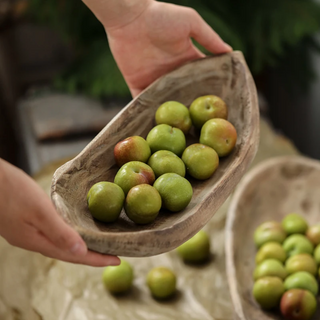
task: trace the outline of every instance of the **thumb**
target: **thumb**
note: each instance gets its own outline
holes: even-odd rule
[[[197,42],[205,48],[212,53],[218,54],[232,51],[231,46],[225,43],[220,37],[202,18],[195,10],[192,9],[189,11],[191,16],[190,18],[191,24],[190,37],[194,38]]]

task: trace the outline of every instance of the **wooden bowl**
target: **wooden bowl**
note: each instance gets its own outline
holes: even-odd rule
[[[92,141],[79,155],[61,167],[55,172],[52,183],[52,199],[58,211],[67,222],[78,231],[90,249],[98,252],[124,256],[151,256],[172,250],[190,238],[204,226],[232,191],[250,164],[257,150],[259,131],[259,112],[255,85],[241,52],[234,52],[227,54],[198,60],[185,65],[157,80],[124,108]],[[237,143],[232,153],[221,161],[219,168],[211,178],[203,182],[191,180],[194,194],[191,202],[185,210],[175,213],[161,212],[155,222],[148,225],[137,225],[127,219],[123,211],[117,222],[108,224],[101,223],[93,219],[87,208],[86,195],[92,184],[101,181],[112,181],[118,169],[115,164],[113,150],[116,143],[125,138],[134,135],[145,137],[154,125],[154,114],[159,105],[168,100],[175,100],[189,106],[196,97],[213,93],[224,99],[229,108],[229,119],[234,125],[238,134]],[[187,139],[187,145],[198,140],[192,133]]]
[[[255,301],[252,294],[252,290],[254,282],[252,277],[255,266],[255,255],[257,251],[253,241],[254,230],[262,223],[269,220],[281,221],[283,217],[289,213],[295,212],[303,215],[310,224],[320,222],[320,162],[302,157],[297,156],[276,157],[262,163],[249,172],[239,184],[230,204],[226,226],[226,259],[228,280],[235,313],[235,319],[248,320],[260,320],[283,319],[280,314],[263,311]],[[319,309],[313,319],[320,319]]]

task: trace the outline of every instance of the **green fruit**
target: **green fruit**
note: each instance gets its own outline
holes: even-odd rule
[[[155,188],[147,184],[141,184],[132,188],[128,193],[126,198],[124,207],[127,215],[131,220],[138,224],[146,224],[154,221],[158,215],[162,203],[160,194]]]
[[[308,228],[308,225],[304,218],[302,216],[295,213],[294,213],[287,215],[282,221],[282,226],[288,235],[295,234],[305,234]]]
[[[286,238],[286,234],[281,225],[281,224],[275,221],[270,221],[264,223],[257,227],[254,233],[254,239],[255,243],[258,248],[262,246],[264,244],[268,242],[277,242],[281,244]]]
[[[147,162],[151,154],[150,148],[146,140],[139,136],[133,136],[125,139],[117,143],[114,149],[114,157],[117,164],[120,167],[126,163],[132,161],[136,161]]]
[[[177,248],[177,250],[178,254],[182,257],[184,261],[189,262],[202,262],[208,259],[210,252],[210,240],[206,232],[202,230],[195,235],[187,241]]]
[[[177,155],[170,151],[165,150],[161,150],[156,152],[149,158],[148,165],[152,168],[154,172],[156,177],[158,177],[166,173],[174,173],[178,174],[183,177],[185,176],[186,170],[185,165],[183,162]]]
[[[220,118],[227,119],[228,113],[227,106],[223,100],[217,96],[211,95],[207,95],[199,97],[193,101],[190,107],[190,114],[192,121],[196,128],[201,129],[205,122],[211,119],[216,118]]]
[[[236,143],[237,139],[237,133],[235,127],[231,123],[226,120],[222,119],[209,119],[202,127],[199,142],[210,147],[214,149],[220,157],[226,156],[231,153]]]
[[[268,242],[261,246],[261,247],[257,253],[255,258],[256,264],[260,264],[263,261],[267,259],[274,259],[284,263],[286,259],[287,258],[286,253],[280,243],[274,242]]]
[[[292,274],[296,272],[303,271],[304,271],[308,272],[314,276],[316,276],[317,272],[317,266],[316,262],[311,255],[307,254],[298,254],[289,258],[286,262],[285,266],[288,273],[288,274]]]
[[[315,260],[319,266],[320,264],[320,244],[318,245],[317,246],[314,251],[314,256]]]
[[[117,185],[113,183],[109,182],[98,182],[91,187],[87,195],[88,208],[93,217],[98,220],[104,222],[114,222],[119,216],[122,209],[125,198],[123,190]]]
[[[115,177],[114,181],[117,185],[121,187],[125,194],[127,194],[131,188],[137,185],[142,184],[153,184],[155,180],[155,176],[153,171],[151,167],[144,163],[137,161],[132,161],[125,164],[120,168]]]
[[[218,155],[215,150],[209,147],[202,144],[193,144],[186,148],[183,153],[182,158],[183,161],[186,166],[188,174],[197,179],[202,180],[209,179],[207,178],[211,177],[216,170],[219,164],[219,159]]]
[[[307,238],[316,246],[319,244],[320,244],[320,224],[319,224],[309,227],[306,233]]]
[[[176,289],[176,277],[174,273],[169,269],[164,267],[157,267],[155,268],[154,268],[148,273],[147,278],[147,287],[148,285],[150,291],[155,298],[161,299],[165,299],[170,297],[175,293]]]
[[[317,304],[315,297],[307,290],[296,289],[292,289],[284,293],[282,297],[280,304],[281,312],[285,319],[302,320],[309,320],[313,315],[316,312]]]
[[[283,283],[281,279],[277,277],[271,277],[267,277],[261,278],[256,281],[253,288],[253,295],[258,304],[264,309],[268,310],[278,306],[280,301],[281,297],[285,291]]]
[[[133,270],[130,264],[126,260],[121,260],[120,265],[116,266],[109,266],[104,269],[102,277],[105,286],[107,290],[114,294],[123,293],[127,291],[131,288],[133,281]]]
[[[191,128],[192,124],[188,108],[182,104],[178,102],[174,101],[169,101],[162,104],[157,110],[155,116],[155,120],[157,125],[162,124],[166,124],[180,129],[183,133],[187,134],[190,128]]]
[[[283,280],[287,277],[287,273],[282,263],[277,260],[273,259],[267,259],[262,262],[255,268],[254,273],[254,280],[268,276],[272,276],[281,278]]]
[[[146,139],[151,149],[152,153],[161,150],[167,150],[173,152],[180,157],[186,147],[186,140],[184,134],[180,129],[170,126],[166,124],[161,124],[154,127],[148,134]]]
[[[157,189],[161,196],[162,202],[162,206],[170,211],[175,212],[180,211],[187,207],[190,202],[192,198],[193,192],[192,187],[189,181],[175,173],[166,173],[158,178],[155,182],[153,186]]]
[[[286,290],[294,289],[295,288],[308,290],[309,291],[315,295],[317,295],[318,291],[318,284],[314,276],[313,276],[309,273],[304,271],[300,271],[295,273],[288,276],[285,281],[284,284]]]
[[[294,235],[290,235],[285,241],[284,240],[283,247],[286,252],[288,257],[289,257],[302,253],[307,253],[311,255],[312,255],[313,251],[313,245],[304,235],[298,234],[292,234]]]

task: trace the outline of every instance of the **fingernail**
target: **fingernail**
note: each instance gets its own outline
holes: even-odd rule
[[[85,255],[87,252],[87,247],[82,243],[78,242],[76,243],[72,246],[71,250],[70,250],[72,254],[79,255]]]

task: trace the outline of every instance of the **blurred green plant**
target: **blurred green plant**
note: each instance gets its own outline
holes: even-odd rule
[[[233,0],[192,0],[173,0],[168,2],[193,7],[221,37],[235,49],[243,52],[253,74],[258,75],[262,73],[269,67],[279,68],[287,74],[285,78],[302,88],[306,89],[314,77],[312,64],[310,62],[310,50],[316,49],[319,53],[319,47],[312,36],[320,29],[320,3],[312,0],[247,0],[243,1]],[[33,20],[43,24],[49,25],[59,31],[68,42],[72,44],[77,55],[75,60],[54,82],[55,88],[68,92],[83,92],[88,95],[98,98],[112,96],[129,96],[129,91],[109,49],[104,29],[87,7],[79,0],[30,0],[28,13]]]

